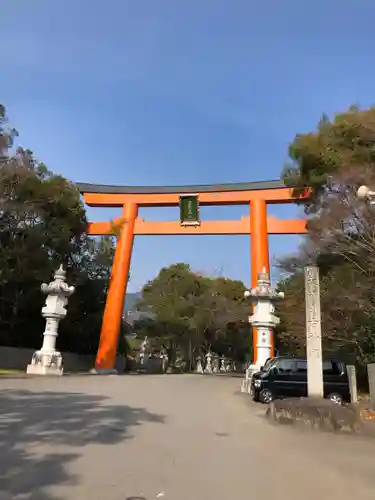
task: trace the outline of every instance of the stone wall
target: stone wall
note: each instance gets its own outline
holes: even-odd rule
[[[0,370],[20,370],[25,371],[27,366],[31,361],[32,356],[35,351],[34,349],[30,349],[10,347],[0,346]],[[66,352],[67,353],[62,353],[65,372],[86,372],[93,368],[95,361],[95,355],[82,355]],[[118,357],[116,364],[116,368],[121,372],[124,371],[125,365],[124,358]]]

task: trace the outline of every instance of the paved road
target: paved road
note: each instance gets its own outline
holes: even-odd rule
[[[249,403],[246,397],[237,394],[239,379],[187,375],[183,376],[87,376],[52,379],[0,379],[0,499],[45,500],[124,500],[130,497],[142,497],[148,500],[212,500],[276,498],[280,500],[375,499],[375,442],[358,437],[307,432],[271,425],[262,418],[263,407]]]

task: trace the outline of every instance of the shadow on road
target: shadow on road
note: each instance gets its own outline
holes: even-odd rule
[[[132,438],[131,428],[146,422],[164,423],[165,417],[160,415],[150,413],[142,408],[134,408],[124,405],[109,405],[105,396],[59,392],[37,392],[13,390],[6,390],[0,396],[0,481],[0,500],[19,498],[23,500],[59,500],[57,496],[47,493],[44,489],[49,486],[65,484],[79,484],[79,478],[68,471],[68,464],[77,459],[81,454],[80,450],[92,442],[106,445]],[[72,447],[71,452],[67,452],[67,446]]]

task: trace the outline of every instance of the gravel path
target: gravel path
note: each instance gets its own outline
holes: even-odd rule
[[[375,441],[354,436],[304,432],[286,427],[273,426],[262,417],[265,408],[250,402],[245,396],[236,394],[240,381],[232,378],[189,375],[151,376],[83,376],[58,378],[0,379],[0,499],[45,500],[125,500],[132,497],[140,497],[149,500],[160,498],[167,500],[212,500],[276,498],[280,500],[330,500],[334,498],[364,500],[375,498]]]

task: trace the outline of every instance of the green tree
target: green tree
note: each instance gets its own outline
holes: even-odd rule
[[[9,127],[4,106],[0,106],[0,344],[29,347],[39,347],[44,326],[41,310],[44,299],[40,291],[40,282],[49,282],[55,269],[62,263],[68,271],[68,281],[76,286],[76,291],[69,301],[69,315],[61,324],[59,348],[81,352],[94,352],[97,346],[102,315],[113,255],[113,242],[111,238],[93,240],[87,237],[87,219],[78,189],[66,179],[49,171],[45,165],[37,160],[31,151],[15,147],[16,131]]]
[[[201,275],[192,271],[187,264],[180,263],[162,269],[157,277],[143,288],[141,303],[150,307],[155,317],[135,326],[140,329],[150,337],[157,338],[159,343],[168,345],[170,351],[180,350],[188,361],[190,366],[197,355],[206,352],[208,348],[220,351],[220,354],[244,357],[237,344],[246,350],[243,343],[247,343],[250,336],[247,320],[249,307],[244,300],[245,287],[242,282],[221,278],[214,278]]]
[[[288,346],[297,351],[305,350],[305,324],[303,267],[312,263],[319,265],[321,274],[321,296],[323,339],[325,351],[338,354],[353,362],[363,364],[375,358],[375,294],[374,290],[375,270],[375,210],[356,198],[356,191],[361,184],[375,185],[375,108],[364,110],[353,107],[347,111],[334,116],[331,121],[326,115],[319,123],[316,132],[297,135],[290,147],[291,163],[283,170],[284,181],[299,192],[307,187],[311,188],[311,197],[299,201],[303,204],[308,220],[308,232],[297,254],[281,260],[280,265],[290,276],[279,285],[286,292],[286,299],[280,305],[282,322],[279,328],[279,339],[284,348]]]

